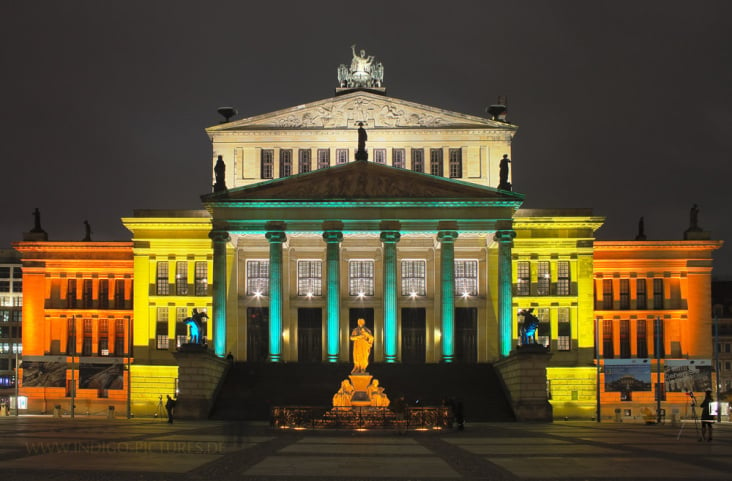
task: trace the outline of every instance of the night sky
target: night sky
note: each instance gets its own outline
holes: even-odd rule
[[[512,149],[514,191],[526,194],[525,208],[591,207],[608,221],[598,233],[599,239],[633,239],[639,216],[644,216],[648,239],[682,239],[692,203],[700,206],[699,224],[716,238],[732,240],[731,203],[732,1],[638,1],[626,2],[492,1],[246,2],[79,2],[67,1],[4,2],[0,10],[0,110],[3,187],[0,193],[0,247],[6,247],[33,226],[32,209],[41,208],[43,225],[52,240],[81,240],[85,218],[91,223],[95,240],[129,240],[119,220],[137,208],[201,208],[199,196],[211,190],[211,147],[203,128],[219,123],[216,107],[233,105],[242,118],[333,96],[337,65],[351,61],[350,45],[355,43],[384,64],[386,87],[390,96],[479,116],[500,94],[508,97],[509,119],[520,127]],[[726,246],[716,255],[716,277],[732,278],[732,248]]]

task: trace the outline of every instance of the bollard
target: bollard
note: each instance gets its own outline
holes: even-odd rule
[[[53,417],[56,418],[60,418],[62,417],[61,412],[61,406],[59,405],[55,405],[53,409]]]
[[[107,419],[114,419],[115,407],[113,406],[108,406]]]

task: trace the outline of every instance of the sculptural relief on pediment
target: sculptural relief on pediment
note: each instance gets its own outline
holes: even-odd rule
[[[361,122],[370,127],[435,127],[457,122],[451,119],[414,108],[385,100],[380,100],[363,97],[356,97],[345,102],[336,101],[312,107],[303,112],[284,114],[265,121],[268,126],[280,128],[345,128],[354,126]]]

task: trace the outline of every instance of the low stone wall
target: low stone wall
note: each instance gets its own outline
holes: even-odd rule
[[[551,355],[541,346],[526,346],[512,351],[508,357],[493,364],[501,377],[510,397],[512,407],[517,421],[540,421],[549,422],[553,421],[552,407],[548,400],[547,389],[547,377],[546,370]]]
[[[209,351],[204,351],[194,352],[176,352],[174,356],[178,365],[178,384],[179,392],[175,410],[175,416],[184,419],[207,419],[210,413],[219,390],[230,364],[226,360],[218,358]]]

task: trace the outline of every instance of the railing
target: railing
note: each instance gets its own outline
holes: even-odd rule
[[[427,430],[448,428],[451,424],[451,416],[448,407],[416,407],[408,408],[403,415],[399,415],[387,407],[339,407],[331,408],[299,406],[272,407],[271,416],[271,422],[274,427],[282,429],[379,429],[398,428],[416,430]]]

